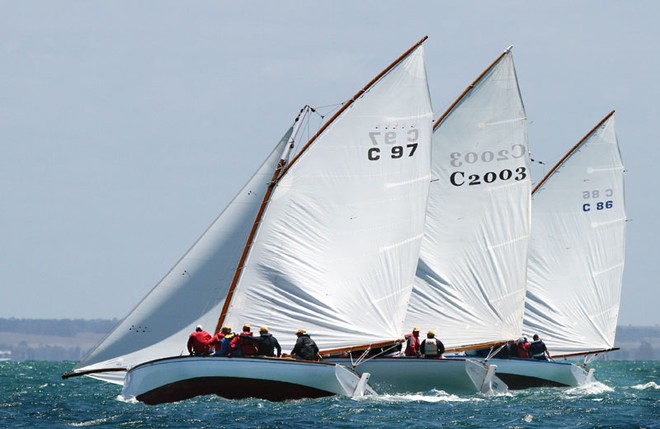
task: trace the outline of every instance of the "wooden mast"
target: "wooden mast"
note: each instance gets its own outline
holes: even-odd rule
[[[220,331],[230,304],[236,286],[246,259],[255,236],[260,222],[273,190],[276,182],[281,176],[284,167],[287,161],[288,153],[294,141],[295,135],[301,123],[301,118],[309,107],[305,106],[300,111],[294,122],[294,128],[280,159],[274,171],[261,204],[254,223],[251,229],[229,289],[214,332],[216,334]]]
[[[398,64],[414,50],[426,40],[429,36],[424,36],[421,40],[416,43],[373,79],[363,88],[359,91],[336,112],[312,137],[300,150],[288,164],[284,158],[280,159],[277,167],[274,172],[263,199],[240,259],[222,308],[215,330],[216,335],[219,332],[223,324],[246,260],[254,240],[257,231],[275,186],[277,182],[300,157],[321,134],[351,105],[364,93],[370,89],[377,81]]]
[[[591,137],[593,133],[607,121],[615,112],[615,110],[613,110],[608,114],[593,128],[575,145],[560,159],[557,163],[543,178],[535,187],[532,192],[533,194],[542,187],[543,184],[555,173],[557,169],[585,143],[587,139]]]
[[[501,53],[484,71],[473,81],[445,111],[436,121],[433,126],[434,132],[446,118],[453,110],[464,98],[479,82],[487,73],[489,73],[500,60],[511,51],[512,47],[513,46],[509,46],[506,50]]]

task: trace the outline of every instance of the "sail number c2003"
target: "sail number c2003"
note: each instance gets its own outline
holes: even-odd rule
[[[416,128],[412,128],[405,130],[379,132],[369,132],[369,136],[374,146],[368,149],[367,154],[368,161],[377,161],[389,154],[390,159],[399,159],[405,157],[412,157],[415,153],[418,146],[419,132]]]
[[[490,171],[483,174],[469,174],[466,178],[466,173],[462,171],[456,171],[451,174],[449,178],[450,183],[454,186],[459,187],[466,184],[470,186],[489,184],[499,181],[507,181],[512,179],[516,181],[521,181],[527,178],[527,171],[526,167],[518,167],[513,171],[510,169],[504,169],[498,172]]]
[[[503,161],[507,161],[513,159],[522,158],[526,153],[525,145],[520,144],[514,144],[509,148],[501,149],[496,152],[491,150],[461,152],[453,152],[449,154],[450,160],[450,165],[453,167],[460,167],[466,164],[475,164],[480,162],[487,163]]]

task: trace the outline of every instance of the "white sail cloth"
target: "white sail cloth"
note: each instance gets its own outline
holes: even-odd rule
[[[119,323],[117,327],[78,363],[74,370],[81,371],[110,368],[124,368],[157,358],[187,353],[186,346],[187,336],[200,323],[211,331],[215,326],[244,245],[266,190],[266,185],[270,180],[292,131],[290,128],[263,164],[226,208],[192,247],[136,307]],[[123,378],[110,375],[96,374],[96,378],[118,382]]]
[[[433,329],[447,347],[453,347],[516,338],[521,331],[526,283],[527,250],[530,230],[531,192],[527,143],[527,119],[519,89],[511,52],[507,50],[480,77],[437,124],[433,134],[432,171],[435,180],[430,187],[425,230],[414,287],[405,321],[406,328]]]
[[[613,347],[621,293],[625,253],[625,230],[626,220],[624,194],[624,170],[616,137],[613,113],[569,153],[534,191],[532,216],[533,226],[528,271],[528,286],[524,325],[524,332],[529,335],[538,333],[545,342],[551,354],[556,355],[608,349]]]
[[[423,55],[423,46],[419,46],[396,66],[383,76],[338,117],[289,168],[275,188],[246,263],[226,318],[229,324],[251,323],[268,325],[286,351],[294,345],[296,328],[307,329],[321,349],[348,347],[369,342],[392,340],[400,337],[403,319],[412,284],[424,226],[425,207],[430,177],[430,151],[432,127],[432,112]]]
[[[413,279],[424,223],[424,212],[430,177],[432,114],[422,45],[420,41],[410,52],[368,87],[309,147],[290,167],[277,184],[237,286],[225,322],[235,327],[246,323],[269,326],[286,351],[293,346],[295,329],[305,327],[322,347],[349,346],[366,339],[393,339],[398,337]],[[200,321],[209,328],[215,327],[244,248],[267,189],[290,134],[290,129],[262,166],[225,210],[185,255],[116,328],[75,367],[76,372],[132,367],[142,362],[183,353],[188,335]],[[124,379],[109,373],[95,373],[96,378],[121,383]]]

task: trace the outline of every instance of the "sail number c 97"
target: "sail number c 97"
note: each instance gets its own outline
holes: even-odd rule
[[[418,145],[419,135],[419,131],[415,128],[411,128],[406,130],[396,130],[381,132],[369,132],[369,136],[374,146],[368,149],[367,154],[368,161],[377,161],[384,157],[388,156],[392,159],[399,159],[405,157],[412,157],[416,151]]]

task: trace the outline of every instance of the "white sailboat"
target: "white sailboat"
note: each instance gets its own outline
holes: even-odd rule
[[[510,47],[500,55],[460,96],[435,123],[433,136],[432,173],[435,179],[430,188],[425,229],[415,281],[404,324],[408,332],[414,327],[421,327],[422,339],[426,330],[433,330],[451,352],[480,347],[514,338],[521,332],[526,282],[526,269],[530,223],[531,185],[527,145],[527,120],[517,81]],[[371,373],[370,383],[379,390],[414,391],[441,389],[450,393],[494,392],[505,390],[506,386],[493,373],[494,367],[479,361],[457,357],[449,359],[424,359],[399,357],[369,359],[358,363],[355,370]]]
[[[346,367],[332,363],[263,358],[188,357],[180,356],[189,333],[198,322],[210,326],[253,324],[267,325],[285,350],[293,348],[296,328],[306,328],[320,347],[343,347],[367,337],[376,341],[393,341],[399,336],[399,325],[394,320],[402,320],[413,277],[424,225],[424,212],[430,178],[431,107],[422,46],[423,38],[358,92],[294,155],[289,156],[293,130],[288,132],[260,169],[200,239],[138,306],[69,375],[84,375],[123,384],[123,395],[150,403],[170,402],[202,394],[215,394],[229,398],[256,397],[277,400],[338,394],[351,395],[372,391],[359,376]]]
[[[624,194],[624,169],[615,132],[614,111],[612,111],[562,158],[534,189],[532,215],[533,226],[528,269],[528,284],[523,331],[526,335],[539,334],[555,361],[539,361],[523,359],[497,360],[498,374],[512,388],[544,386],[577,386],[592,380],[591,372],[581,365],[556,360],[561,357],[594,355],[613,350],[621,293],[625,254],[625,236],[626,220]]]

